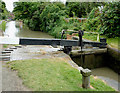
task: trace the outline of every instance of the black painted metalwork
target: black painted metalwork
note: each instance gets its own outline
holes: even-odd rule
[[[18,44],[23,45],[54,45],[67,46],[78,46],[78,41],[74,40],[70,40],[62,39],[64,40],[58,39],[45,39],[41,38],[43,39],[39,38],[20,38],[20,43]]]
[[[82,46],[80,45],[78,40],[71,40],[61,39],[63,40],[59,39],[50,39],[36,38],[20,38],[20,40],[19,44],[22,45],[54,45],[67,46]],[[83,45],[88,44],[90,44],[94,47],[101,47],[101,46],[105,48],[106,48],[107,43],[101,42],[97,42],[87,41],[83,41],[82,43]]]
[[[106,43],[106,38],[100,38],[100,42]]]
[[[84,33],[82,30],[79,30],[78,34],[79,36],[79,46],[81,46],[81,50],[82,50],[83,42],[82,41],[82,37]]]
[[[62,32],[61,38],[62,40],[65,33],[64,29]]]
[[[84,33],[82,30],[79,30],[78,34],[79,36],[79,46],[81,46],[81,53],[82,53],[83,42],[82,37]],[[84,69],[84,56],[81,54],[81,60],[82,66]]]

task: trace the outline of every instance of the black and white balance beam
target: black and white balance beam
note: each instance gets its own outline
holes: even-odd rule
[[[42,38],[18,38],[4,37],[0,37],[0,44],[12,44],[27,45],[53,45],[68,46],[79,46],[79,41],[77,40],[71,40],[61,39],[63,40],[59,39],[50,39],[44,38],[46,39]],[[101,42],[96,42],[88,41],[90,42],[86,41],[83,41],[83,45],[88,44],[90,44],[94,47],[106,47],[107,43]]]

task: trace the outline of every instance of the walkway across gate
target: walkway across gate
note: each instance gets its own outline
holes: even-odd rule
[[[59,39],[50,39],[44,38],[46,39],[40,38],[18,38],[4,37],[0,37],[0,44],[13,44],[28,45],[52,45],[67,46],[80,46],[79,43],[79,41],[77,40],[73,40]],[[88,41],[90,42],[86,41],[83,40],[83,45],[88,44],[92,45],[94,47],[101,47],[105,48],[107,44],[106,42],[96,42]]]

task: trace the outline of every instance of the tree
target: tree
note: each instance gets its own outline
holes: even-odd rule
[[[102,5],[102,6],[106,4],[102,2],[98,3],[99,2],[67,2],[66,5],[69,9],[69,16],[72,17],[74,16],[73,14],[75,13],[75,15],[76,16],[80,18],[84,16],[86,16],[90,13],[93,8],[97,7]]]
[[[59,25],[60,21],[62,17],[62,16],[66,16],[66,14],[67,16],[66,11],[64,7],[66,7],[61,3],[57,4],[59,3],[53,3],[55,4],[50,4],[47,6],[45,8],[41,14],[40,16],[41,22],[41,30],[43,31],[47,31],[48,32],[49,31],[54,27],[58,25]]]
[[[0,15],[1,19],[6,19],[8,17],[9,13],[6,8],[6,6],[5,2],[4,2],[0,0]]]
[[[106,4],[103,8],[101,12],[99,9],[100,8],[94,8],[89,14],[86,22],[82,25],[82,29],[85,29],[87,31],[95,31],[101,33],[99,34],[103,34],[107,36],[108,37],[117,37],[115,36],[119,37],[120,35],[120,30],[119,32],[120,26],[119,27],[120,21],[120,9],[119,11],[120,7],[120,2],[112,2],[110,3],[106,3]]]
[[[115,2],[107,3],[105,7],[103,8],[101,16],[101,21],[102,19],[101,26],[102,24],[101,29],[101,31],[106,35],[109,37],[111,37],[120,36],[120,30],[119,32],[120,28],[120,24],[119,26],[120,22],[120,0],[119,2]]]
[[[35,30],[40,30],[40,22],[41,24],[40,19],[40,15],[47,4],[50,4],[47,2],[43,2],[45,3],[39,2],[40,3],[36,2],[31,2],[33,3],[29,2],[16,2],[15,4],[14,2],[14,7],[15,7],[13,11],[14,15],[15,15],[15,19],[22,19],[23,20],[25,24],[27,24],[30,29]]]

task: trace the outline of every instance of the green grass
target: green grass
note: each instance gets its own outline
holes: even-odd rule
[[[81,88],[82,81],[82,77],[80,73],[77,69],[74,68],[63,60],[59,58],[54,58],[52,59],[39,59],[23,60],[8,62],[9,67],[13,70],[17,70],[18,72],[18,76],[22,78],[23,80],[23,84],[34,91],[114,91],[114,89],[113,89],[104,83],[100,80],[98,79],[94,79],[91,75],[91,85],[95,88],[93,89],[85,89]]]
[[[4,20],[0,25],[0,29],[3,31],[5,31],[6,26],[6,22]]]
[[[100,38],[106,38],[107,39],[107,43],[112,47],[118,49],[118,44],[119,38],[118,37],[112,38],[107,38],[106,36],[102,35],[100,35]],[[94,41],[97,41],[97,35],[93,34],[84,33],[84,34],[83,38],[86,39]]]
[[[8,48],[14,46],[18,46],[18,44],[3,44],[3,48]]]
[[[97,35],[90,33],[84,33],[83,38],[86,39],[94,41],[97,41]]]
[[[112,47],[118,49],[118,45],[119,41],[120,38],[118,37],[112,38],[108,38],[105,36],[101,36],[102,39],[103,37],[107,39],[107,43]]]
[[[3,44],[3,48],[7,48],[8,46],[8,44]]]

